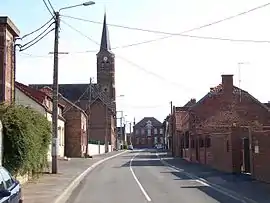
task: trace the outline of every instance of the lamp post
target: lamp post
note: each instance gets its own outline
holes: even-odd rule
[[[61,10],[68,9],[80,6],[89,6],[95,4],[95,2],[91,1],[89,1],[84,3],[66,7],[60,8],[58,12],[54,12],[55,25],[55,29],[54,50],[54,58],[53,79],[53,102],[52,123],[52,172],[53,174],[57,174],[58,170],[57,164],[58,146],[58,61],[59,63],[58,56],[59,35],[60,21],[60,13],[59,13]]]

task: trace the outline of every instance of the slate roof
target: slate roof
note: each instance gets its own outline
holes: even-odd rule
[[[59,84],[59,93],[69,100],[77,105],[81,108],[85,110],[88,108],[88,104],[89,96],[90,85],[86,83],[87,84]],[[92,84],[92,89],[91,96],[92,96],[91,100],[91,104],[95,102],[95,101],[99,99],[100,100],[105,104],[112,110],[115,111],[115,106],[105,93],[102,92],[101,89],[98,84]],[[48,87],[52,88],[52,84],[30,84],[29,86],[36,89],[40,89],[47,86]]]
[[[141,127],[145,127],[147,122],[148,121],[150,120],[153,126],[156,127],[161,127],[163,126],[162,123],[155,118],[153,117],[144,117],[143,119],[136,124],[135,125],[134,127],[136,128]]]
[[[104,15],[103,27],[101,40],[100,47],[100,51],[104,51],[104,50],[109,52],[112,53],[111,50],[111,45],[109,37],[109,33],[108,28],[106,21],[106,12]]]

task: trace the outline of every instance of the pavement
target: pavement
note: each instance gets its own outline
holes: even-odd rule
[[[160,203],[175,203],[177,202],[186,203],[263,203],[270,202],[270,194],[269,185],[254,181],[247,178],[226,175],[212,169],[207,170],[203,167],[199,165],[194,165],[179,159],[168,157],[166,153],[157,153],[153,150],[141,151],[134,151],[123,154],[96,167],[92,172],[88,174],[76,189],[72,193],[67,203],[83,203],[87,202],[96,203],[117,203],[121,202],[138,203],[145,203],[149,202]]]
[[[58,161],[58,168],[59,174],[54,174],[46,173],[42,175],[39,179],[30,181],[22,185],[23,199],[25,203],[46,203],[63,202],[61,195],[63,195],[70,186],[79,181],[78,178],[79,177],[83,178],[82,174],[86,175],[85,171],[93,168],[90,166],[95,166],[102,162],[102,160],[107,159],[113,156],[117,156],[117,154],[124,153],[121,151],[114,151],[109,153],[93,156],[93,158],[73,158],[69,161],[61,160]]]

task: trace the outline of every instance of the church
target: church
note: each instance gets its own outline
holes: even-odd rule
[[[111,49],[108,29],[106,21],[106,12],[104,17],[100,48],[99,52],[97,54],[97,84],[84,83],[86,84],[59,84],[59,92],[62,96],[66,98],[80,107],[85,111],[90,119],[90,125],[88,129],[90,129],[90,134],[89,139],[92,141],[98,141],[105,144],[105,151],[108,152],[108,146],[112,144],[112,149],[115,150],[117,141],[116,140],[117,136],[116,127],[116,115],[115,70],[115,56]],[[32,84],[28,86],[33,88],[40,89],[46,86],[51,87],[53,86],[50,84]]]

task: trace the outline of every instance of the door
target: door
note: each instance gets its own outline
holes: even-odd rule
[[[196,154],[196,161],[199,161],[199,141],[198,137],[195,141],[195,146],[196,144],[195,149],[196,153],[195,151]]]
[[[250,166],[250,151],[249,144],[250,146],[249,139],[247,138],[243,138],[243,149],[242,147],[243,151],[242,150],[243,158],[243,172],[245,173],[249,173],[251,172],[250,169],[251,171]]]

